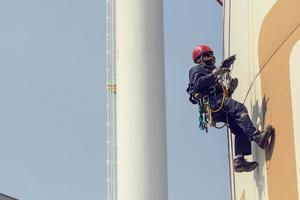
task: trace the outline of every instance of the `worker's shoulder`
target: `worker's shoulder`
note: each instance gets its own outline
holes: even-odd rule
[[[197,72],[205,71],[204,65],[199,64],[197,65],[196,65],[190,68],[189,73],[190,75]]]
[[[205,70],[205,66],[201,64],[198,64],[190,68],[190,71],[198,70],[196,71],[201,70]]]

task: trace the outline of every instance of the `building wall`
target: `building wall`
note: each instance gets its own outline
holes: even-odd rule
[[[260,30],[259,43],[259,58],[260,66],[264,65],[270,57],[272,57],[265,70],[262,74],[262,91],[265,96],[270,99],[265,119],[268,122],[273,123],[276,129],[276,141],[272,159],[270,159],[268,171],[267,170],[269,193],[270,199],[298,199],[297,180],[295,150],[295,140],[294,123],[300,122],[298,118],[293,118],[292,101],[290,71],[291,52],[296,43],[300,38],[300,30],[298,25],[300,24],[300,1],[296,0],[278,0],[268,13],[264,19],[263,24]],[[293,83],[293,87],[300,87]]]
[[[290,57],[290,78],[292,102],[293,118],[293,125],[294,129],[293,129],[295,137],[296,158],[297,170],[297,185],[298,183],[297,190],[299,193],[300,189],[300,125],[299,121],[300,117],[300,88],[299,90],[300,81],[299,77],[300,73],[300,61],[299,57],[300,53],[300,40],[298,40],[293,47]]]
[[[259,0],[226,0],[225,5],[224,50],[224,55],[228,56],[233,54],[237,54],[237,60],[234,66],[233,75],[239,78],[239,87],[234,96],[235,99],[243,102],[254,77],[262,70],[260,74],[255,80],[253,85],[246,99],[245,103],[256,126],[261,129],[272,123],[276,130],[276,135],[273,145],[265,151],[259,149],[253,143],[253,156],[247,159],[259,160],[259,169],[251,173],[233,174],[234,182],[233,199],[270,199],[274,200],[279,199],[298,199],[298,188],[297,177],[300,173],[299,169],[300,155],[296,153],[297,151],[300,138],[299,127],[300,118],[298,114],[300,110],[297,104],[300,99],[299,83],[300,67],[299,59],[300,51],[299,43],[300,35],[300,0],[267,0],[263,1]]]

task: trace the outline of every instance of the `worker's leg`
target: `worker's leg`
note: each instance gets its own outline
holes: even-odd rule
[[[247,136],[240,127],[236,124],[234,119],[232,119],[228,114],[226,118],[226,113],[223,111],[219,111],[221,112],[213,113],[213,117],[216,122],[222,122],[226,123],[228,122],[230,130],[235,136],[235,153],[234,164],[234,168],[236,172],[249,172],[254,170],[258,165],[258,163],[254,161],[250,162],[245,159],[244,156],[246,155],[250,155],[251,153],[251,143],[248,138]]]
[[[236,127],[235,128],[239,127],[242,131],[238,131],[242,134],[242,133],[245,134],[249,141],[252,141],[254,136],[257,132],[258,130],[256,129],[249,116],[247,109],[244,104],[241,103],[233,99],[229,98],[225,98],[222,110],[228,114],[228,115],[234,123]]]
[[[249,172],[255,170],[258,165],[259,164],[255,161],[248,161],[243,157],[246,155],[250,155],[252,154],[251,147],[251,142],[241,128],[236,124],[235,120],[228,116],[228,121],[231,132],[235,135],[235,157],[233,162],[235,171],[238,172]]]
[[[231,131],[235,136],[235,155],[250,155],[252,154],[251,147],[251,140],[250,142],[247,136],[243,131],[235,122],[231,117],[228,117],[229,127]]]
[[[229,98],[225,98],[222,110],[227,113],[228,116],[232,118],[232,120],[234,120],[236,125],[241,128],[243,133],[248,137],[249,141],[254,141],[260,148],[265,149],[268,143],[267,141],[271,136],[274,131],[273,127],[269,126],[269,128],[264,131],[261,132],[257,129],[256,129],[249,116],[247,109],[244,104],[241,103],[233,99]]]
[[[240,126],[238,126],[234,118],[231,116],[227,114],[222,110],[216,113],[213,113],[213,119],[217,122],[221,122],[228,123],[229,125],[230,130],[235,136],[235,155],[251,155],[251,143],[247,135]]]

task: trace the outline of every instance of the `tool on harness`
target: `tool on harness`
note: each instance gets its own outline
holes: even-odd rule
[[[207,115],[207,114],[205,110],[205,107],[201,100],[200,101],[198,105],[199,117],[199,129],[202,130],[206,130],[206,132],[208,132],[208,128],[207,123],[208,125],[207,120],[208,122]]]
[[[198,102],[199,120],[199,129],[202,130],[206,130],[204,131],[208,132],[208,125],[215,128],[220,129],[224,127],[225,127],[226,123],[225,122],[223,126],[218,127],[212,116],[212,112],[218,112],[216,111],[211,109],[209,102],[209,98],[206,94],[202,99],[200,97]],[[222,104],[223,104],[224,100],[224,97],[222,100]],[[199,95],[201,94],[197,93],[199,97]],[[220,109],[222,105],[221,105],[220,107]]]

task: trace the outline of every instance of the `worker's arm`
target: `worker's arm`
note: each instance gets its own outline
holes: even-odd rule
[[[192,78],[192,82],[196,87],[198,90],[202,90],[201,89],[206,87],[215,85],[215,77],[214,73],[205,74],[201,73],[196,73],[194,74],[193,74],[191,78]]]

